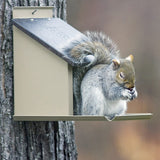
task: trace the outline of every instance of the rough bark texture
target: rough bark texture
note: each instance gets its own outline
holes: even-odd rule
[[[14,100],[13,95],[13,57],[12,34],[12,27],[11,23],[12,13],[12,8],[15,6],[55,6],[54,13],[55,17],[60,17],[66,21],[66,0],[1,0],[0,3],[0,160],[42,160],[40,159],[49,160],[55,160],[53,159],[62,160],[72,160],[77,159],[77,155],[75,143],[74,138],[74,122],[17,122],[13,121]]]

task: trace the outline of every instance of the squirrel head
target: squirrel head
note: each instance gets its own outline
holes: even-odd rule
[[[121,60],[114,59],[112,60],[113,64],[113,70],[117,71],[116,72],[116,80],[119,84],[123,86],[127,89],[132,90],[135,86],[135,72],[134,67],[132,61],[133,63],[133,55],[131,55],[129,56],[124,59],[119,59]]]

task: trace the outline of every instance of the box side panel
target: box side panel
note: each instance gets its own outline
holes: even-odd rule
[[[68,87],[69,95],[68,93],[69,105],[69,114],[70,112],[73,116],[73,77],[72,66],[68,65]]]
[[[21,31],[14,27],[14,84],[15,112],[15,116],[22,115],[39,115],[37,116],[46,115],[72,115],[73,113],[72,100],[71,91],[69,86],[72,86],[71,81],[71,72],[72,71],[68,72],[68,63],[67,63],[34,40]]]

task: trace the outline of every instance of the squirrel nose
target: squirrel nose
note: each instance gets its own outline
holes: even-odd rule
[[[132,92],[134,87],[130,88],[127,88]]]

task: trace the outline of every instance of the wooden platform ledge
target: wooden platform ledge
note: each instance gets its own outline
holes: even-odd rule
[[[14,116],[14,120],[17,121],[108,121],[108,119],[104,116],[80,116],[77,115],[73,116]],[[116,116],[116,117],[113,121],[130,120],[141,120],[150,119],[152,117],[152,113],[133,113],[131,114],[126,114],[122,116]]]

